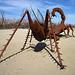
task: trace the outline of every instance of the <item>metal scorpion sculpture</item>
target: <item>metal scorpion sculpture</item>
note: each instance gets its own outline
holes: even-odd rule
[[[54,8],[52,12],[52,16],[54,17],[55,15],[56,17],[55,12],[59,12],[61,16],[61,20],[62,19],[60,24],[55,27],[54,26],[54,31],[55,35],[57,35],[62,32],[64,32],[65,36],[66,35],[65,30],[67,30],[67,35],[70,36],[69,33],[69,27],[72,31],[72,36],[74,37],[73,33],[73,29],[71,25],[72,24],[66,25],[64,23],[66,18],[63,12],[60,8]]]
[[[22,49],[20,50],[24,50],[25,47],[29,36],[30,30],[32,31],[30,42],[32,38],[32,33],[34,37],[37,41],[41,41],[46,40],[46,39],[48,35],[50,40],[50,44],[51,46],[52,47],[52,43],[51,38],[53,35],[55,44],[56,51],[58,56],[57,56],[59,60],[59,63],[62,70],[64,67],[65,67],[62,62],[63,58],[62,60],[60,55],[62,54],[59,52],[58,42],[57,44],[55,29],[53,27],[51,19],[49,10],[47,9],[46,13],[46,17],[45,18],[44,23],[41,23],[36,20],[33,22],[31,18],[30,14],[28,10],[26,10],[23,16],[20,21],[16,27],[14,31],[11,35],[11,36],[8,40],[8,41],[5,46],[1,51],[2,51],[0,55],[0,59],[6,49],[12,38],[20,25],[20,24],[25,16],[27,14],[30,27],[28,31],[28,33],[24,44]],[[48,26],[48,22],[51,22],[50,23],[51,27],[51,31],[50,28]],[[52,15],[55,16],[55,14]],[[63,19],[63,15],[62,18]],[[63,20],[62,21],[63,24]],[[56,11],[57,11],[57,10],[56,9]],[[54,10],[54,12],[55,12],[55,11]],[[60,12],[60,11],[59,10],[59,12]],[[50,21],[48,21],[48,20],[49,20]],[[60,25],[60,27],[61,27],[61,26]],[[58,31],[58,30],[57,29],[57,31]],[[52,48],[51,48],[51,49],[52,49]]]
[[[66,18],[62,10],[60,9],[62,8],[55,8],[51,11],[53,12],[51,13],[54,18],[55,15],[56,17],[55,12],[59,12],[61,16],[61,20],[62,19],[60,24],[56,26],[53,27],[55,35],[56,35],[56,39],[60,39],[59,38],[57,35],[63,32],[64,32],[64,34],[69,36],[70,36],[69,33],[69,27],[72,31],[72,36],[74,37],[73,31],[74,31],[71,25],[72,24],[66,25],[64,23]],[[37,9],[41,16],[44,21],[44,18],[39,10],[40,9]],[[51,28],[50,30],[51,35],[52,33]],[[65,32],[65,30],[67,30],[67,34]],[[48,22],[50,22],[49,20]]]

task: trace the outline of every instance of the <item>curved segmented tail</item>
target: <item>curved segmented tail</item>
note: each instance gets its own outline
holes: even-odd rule
[[[55,8],[52,10],[52,14],[53,18],[55,15],[56,17],[55,12],[59,12],[61,16],[62,20],[61,23],[65,23],[64,22],[66,18],[62,10],[60,9],[62,8]]]

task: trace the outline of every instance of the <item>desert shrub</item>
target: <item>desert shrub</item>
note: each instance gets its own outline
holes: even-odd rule
[[[0,21],[0,29],[12,29],[17,27],[15,26],[17,26],[19,22],[15,22],[13,23],[9,22],[11,23],[6,23],[6,22],[2,25]],[[23,28],[24,29],[25,28],[29,28],[29,23],[21,23],[19,27],[19,28]]]
[[[0,23],[0,29],[11,29],[16,28],[17,24],[18,26],[19,21],[13,22],[14,23],[9,22],[11,23],[4,22],[4,24],[1,23],[1,20]],[[20,28],[24,29],[25,28],[29,28],[29,23],[27,22],[25,23],[21,23],[19,27]],[[57,26],[58,25],[60,24],[58,23],[53,23],[53,27]],[[72,27],[75,28],[75,25],[73,24],[72,23]],[[49,22],[48,27],[51,27],[50,23]],[[67,24],[66,23],[66,25],[67,25]]]

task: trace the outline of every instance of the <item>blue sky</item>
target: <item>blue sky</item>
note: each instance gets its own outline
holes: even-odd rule
[[[22,10],[25,9],[26,11],[26,9],[30,11],[31,10],[30,6],[30,4],[37,15],[37,8],[40,10],[44,17],[45,17],[46,13],[46,11],[48,8],[51,13],[52,11],[52,9],[56,7],[58,7],[62,9],[66,17],[65,23],[70,24],[68,23],[73,24],[75,24],[75,0],[0,0],[0,12],[1,14],[3,10],[4,11],[4,15],[5,19],[14,19],[15,16],[15,19],[20,19],[21,17]],[[52,22],[56,22],[54,23],[59,22],[60,23],[61,22],[61,18],[60,14],[56,12],[57,17],[54,17],[52,20]],[[1,15],[0,13],[0,17],[1,19]]]

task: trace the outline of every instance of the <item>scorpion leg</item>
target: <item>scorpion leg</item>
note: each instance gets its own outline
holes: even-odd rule
[[[72,31],[72,36],[74,37],[73,33],[73,29],[70,23],[68,26],[67,24],[67,28],[70,28]]]
[[[66,26],[67,31],[67,35],[71,37],[69,34],[69,28],[70,27]]]
[[[66,36],[66,34],[64,29],[65,29],[64,27],[63,30],[63,31]]]

